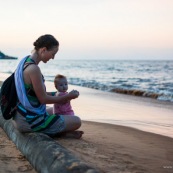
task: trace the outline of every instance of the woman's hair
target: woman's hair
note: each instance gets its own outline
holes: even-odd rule
[[[33,44],[35,48],[35,50],[39,50],[41,48],[46,47],[48,51],[49,50],[51,49],[55,46],[59,46],[59,42],[56,40],[54,36],[47,34],[45,35],[43,35],[38,38]]]
[[[66,80],[66,76],[59,74],[57,74],[54,79],[54,84],[56,89],[57,80],[58,81],[60,79],[64,79],[65,78]]]

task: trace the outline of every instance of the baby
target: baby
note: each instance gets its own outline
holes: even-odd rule
[[[54,83],[55,87],[57,90],[56,96],[62,96],[67,94],[68,86],[67,78],[64,76],[59,74],[55,76]],[[68,102],[64,103],[58,103],[54,104],[53,108],[53,112],[54,114],[63,115],[74,115],[74,111],[73,111],[69,100]]]

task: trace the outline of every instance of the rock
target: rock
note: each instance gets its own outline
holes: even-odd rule
[[[6,55],[0,51],[0,59],[19,59],[16,57],[14,57]]]

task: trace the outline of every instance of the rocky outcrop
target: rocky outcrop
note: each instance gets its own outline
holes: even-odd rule
[[[0,59],[19,59],[16,57],[14,57],[6,55],[0,51]]]

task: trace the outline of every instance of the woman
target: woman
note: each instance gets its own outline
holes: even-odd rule
[[[41,61],[47,63],[50,59],[54,59],[55,54],[59,51],[59,42],[51,35],[43,35],[38,38],[33,44],[34,45],[34,49],[31,55],[26,57],[21,60],[15,72],[15,83],[19,102],[17,106],[17,112],[13,119],[13,122],[17,129],[22,132],[41,132],[53,136],[59,134],[63,134],[67,132],[77,138],[81,137],[83,133],[82,131],[74,131],[81,126],[81,122],[80,118],[76,116],[60,115],[52,114],[52,109],[46,109],[46,104],[51,104],[65,102],[69,101],[78,97],[79,96],[79,92],[75,90],[71,91],[67,95],[59,97],[50,95],[52,94],[47,92],[44,83],[44,79],[42,74],[38,65]]]

